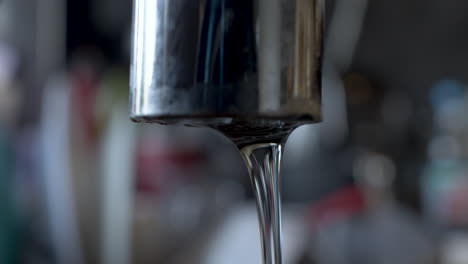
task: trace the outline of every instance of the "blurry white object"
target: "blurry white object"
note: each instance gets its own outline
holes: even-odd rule
[[[214,235],[207,248],[206,254],[200,263],[207,264],[254,264],[261,263],[261,254],[258,218],[255,206],[249,204],[235,208],[232,212],[225,217],[226,221],[222,224]],[[299,215],[292,210],[288,210],[288,206],[286,204],[283,209],[283,262],[286,264],[293,264],[298,258],[305,242],[307,232],[304,231],[306,228]]]
[[[455,233],[447,238],[445,242],[442,247],[442,259],[441,263],[446,264],[464,264],[468,263],[468,234],[459,233]]]
[[[19,66],[19,59],[17,54],[14,48],[0,41],[0,84],[5,82],[9,82],[13,80],[15,76],[14,76]]]
[[[40,132],[40,136],[41,146],[40,153],[46,200],[49,219],[49,225],[52,235],[52,240],[55,256],[58,264],[79,264],[84,263],[83,258],[76,212],[76,202],[74,198],[72,182],[70,141],[70,127],[71,121],[70,112],[70,94],[69,83],[65,76],[61,75],[57,77],[52,78],[46,86],[44,93]]]
[[[132,237],[131,233],[132,223],[132,208],[134,193],[134,177],[135,171],[134,166],[136,142],[136,126],[128,120],[126,105],[116,105],[112,111],[111,120],[104,137],[103,152],[102,172],[103,179],[102,184],[103,192],[103,205],[101,247],[102,249],[101,264],[127,264],[131,263],[131,259]]]

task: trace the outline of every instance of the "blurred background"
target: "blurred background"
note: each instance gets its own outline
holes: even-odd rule
[[[129,122],[127,110],[131,14],[132,0],[0,0],[0,264],[32,263],[37,264],[88,263],[119,264],[135,263],[202,264],[260,263],[260,246],[256,211],[246,170],[234,146],[211,130],[136,124]],[[468,264],[468,71],[468,38],[466,34],[468,2],[453,0],[372,0],[325,0],[327,19],[323,83],[324,123],[299,128],[288,141],[283,166],[282,182],[284,206],[284,258],[286,264],[423,263]]]

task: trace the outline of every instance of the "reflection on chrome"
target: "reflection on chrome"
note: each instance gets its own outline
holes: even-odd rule
[[[134,8],[133,49],[131,88],[131,117],[138,121],[149,118],[212,116],[266,115],[279,117],[304,115],[315,121],[321,120],[320,75],[321,70],[323,3],[319,0],[251,0],[247,1],[229,0],[135,0]]]

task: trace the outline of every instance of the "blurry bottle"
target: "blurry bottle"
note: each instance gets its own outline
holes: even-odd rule
[[[19,227],[18,209],[14,199],[15,191],[15,147],[14,143],[15,139],[14,134],[15,123],[18,116],[18,96],[17,89],[18,83],[15,76],[18,65],[18,59],[15,50],[11,47],[0,41],[0,263],[17,263],[19,255],[19,237],[20,239]]]
[[[468,146],[466,139],[468,134],[468,122],[466,115],[468,109],[466,88],[463,83],[453,80],[444,80],[436,83],[432,90],[432,104],[434,115],[434,122],[433,135],[428,147],[428,162],[425,168],[422,180],[424,211],[429,221],[438,232],[441,238],[441,255],[443,263],[468,263],[468,255],[459,253],[462,247],[467,252],[468,222],[468,154],[466,150]]]
[[[15,205],[13,199],[14,154],[12,146],[10,143],[12,138],[7,131],[3,130],[4,128],[0,122],[0,263],[17,263],[18,257],[19,228]]]
[[[315,221],[309,253],[310,259],[319,264],[388,264],[392,263],[409,264],[422,264],[431,263],[433,256],[432,244],[422,225],[412,213],[399,205],[394,198],[392,192],[392,186],[396,173],[393,162],[388,158],[377,153],[361,152],[355,162],[354,167],[354,173],[356,181],[356,187],[349,187],[344,191],[325,202],[327,206],[326,210],[315,211],[315,216],[319,216],[318,221]]]

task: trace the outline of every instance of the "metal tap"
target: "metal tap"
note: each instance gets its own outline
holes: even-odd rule
[[[130,92],[130,116],[135,121],[169,123],[173,121],[204,119],[217,117],[224,118],[303,118],[311,122],[321,121],[321,69],[323,13],[323,0],[134,0],[133,39]]]

